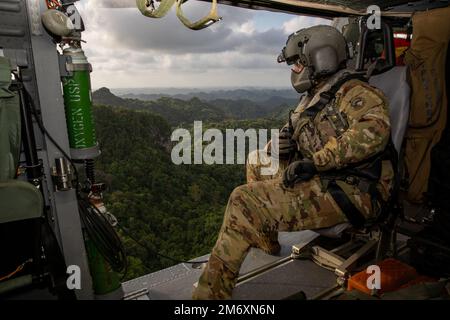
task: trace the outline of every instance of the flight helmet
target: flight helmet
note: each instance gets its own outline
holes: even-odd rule
[[[326,76],[333,74],[343,67],[345,67],[345,62],[348,58],[348,53],[346,41],[344,37],[336,28],[325,25],[319,25],[300,30],[290,35],[287,40],[286,44],[278,58],[278,62],[286,62],[289,66],[298,63],[304,66],[303,70],[299,73],[293,71],[291,75],[291,81],[293,86],[299,93],[303,93],[313,87],[315,81]]]

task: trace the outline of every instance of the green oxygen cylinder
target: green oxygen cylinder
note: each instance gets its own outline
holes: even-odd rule
[[[82,49],[78,47],[69,47],[63,50],[63,54],[67,59],[66,67],[68,74],[62,78],[66,118],[71,152],[71,157],[75,160],[79,160],[92,159],[98,156],[100,152],[96,138],[94,122],[92,111],[92,98],[90,76],[92,68],[85,55]]]
[[[92,107],[92,99],[90,75],[92,68],[80,46],[71,46],[64,49],[63,53],[66,63],[66,72],[62,77],[62,83],[66,118],[70,148],[71,158],[75,160],[84,160],[86,164],[90,164],[90,169],[94,170],[92,160],[101,154],[97,142]],[[123,296],[123,292],[119,278],[110,265],[100,252],[95,243],[91,240],[85,231],[84,234],[85,244],[93,286],[96,299],[121,299]],[[87,177],[93,184],[95,179],[87,173]]]
[[[94,292],[97,299],[104,300],[117,300],[122,299],[124,294],[122,289],[120,280],[118,274],[112,270],[112,268],[109,263],[105,260],[93,242],[86,234],[85,237],[85,243],[89,264],[93,285]]]

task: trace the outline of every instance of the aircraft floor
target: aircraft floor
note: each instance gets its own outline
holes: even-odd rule
[[[336,284],[336,277],[332,272],[322,268],[308,260],[290,260],[255,277],[237,284],[233,294],[233,299],[245,300],[250,299],[285,299],[301,291],[309,298]],[[138,299],[167,300],[191,299],[193,284],[197,282],[201,273],[201,269],[194,269],[188,264],[179,264],[172,267],[155,272],[123,283],[125,295],[144,289],[148,289],[147,295],[143,295]],[[281,232],[279,238],[282,249],[279,255],[275,256],[268,255],[257,249],[251,249],[241,269],[241,276],[256,269],[287,257],[290,255],[292,245],[312,239],[316,234],[311,231],[302,231],[287,233]],[[204,256],[193,260],[199,261],[208,258]]]

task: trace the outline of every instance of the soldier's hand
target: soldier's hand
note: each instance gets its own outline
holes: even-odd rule
[[[307,161],[301,160],[303,161],[296,161],[292,163],[288,166],[284,172],[283,177],[283,183],[285,187],[290,188],[294,186],[298,182],[311,180],[317,172],[317,169],[312,161]]]
[[[291,153],[295,152],[297,146],[295,141],[293,140],[292,139],[292,132],[289,130],[282,130],[279,135],[278,142],[279,140],[279,154],[280,158],[288,158]]]

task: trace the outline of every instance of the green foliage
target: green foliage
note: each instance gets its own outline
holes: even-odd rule
[[[98,180],[106,182],[110,188],[105,194],[106,204],[110,212],[114,214],[128,233],[119,232],[127,251],[129,266],[125,280],[130,279],[165,268],[176,263],[156,255],[155,251],[180,260],[188,260],[209,253],[215,242],[223,217],[224,211],[229,195],[236,186],[245,183],[245,165],[176,165],[171,162],[170,154],[173,144],[170,140],[172,129],[168,123],[173,116],[161,111],[168,119],[144,109],[134,109],[98,105],[93,108],[96,121],[96,130],[102,153],[96,162]],[[192,112],[193,106],[184,102],[184,107],[174,99],[162,98],[156,103],[164,103],[160,110],[168,109],[172,113],[185,115],[189,112],[189,124],[183,126],[192,130],[193,120],[204,116],[211,111],[210,121],[203,124],[203,131],[209,128],[228,129],[268,128],[279,128],[287,121],[277,118],[246,120],[223,120],[208,108]],[[145,249],[130,238],[128,234],[151,250]],[[190,101],[197,106],[203,103],[195,98]]]

